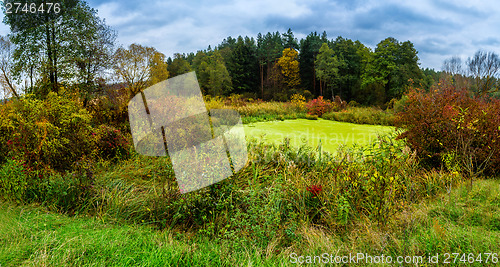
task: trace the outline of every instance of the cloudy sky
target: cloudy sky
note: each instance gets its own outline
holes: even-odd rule
[[[87,0],[90,6],[97,9],[100,16],[118,32],[118,43],[126,47],[133,42],[154,47],[168,56],[172,56],[176,52],[185,53],[205,49],[210,45],[215,46],[228,36],[237,37],[238,35],[255,37],[259,32],[263,33],[279,31],[284,32],[290,27],[299,39],[314,31],[319,33],[326,31],[330,40],[340,35],[355,40],[359,40],[367,46],[374,48],[378,42],[390,36],[402,41],[411,40],[419,53],[421,66],[440,70],[444,59],[454,56],[461,56],[463,60],[472,55],[479,49],[500,53],[500,5],[495,1],[441,0],[407,1],[341,0],[253,0],[212,1],[204,0],[187,1],[123,0]],[[8,34],[8,26],[1,25],[0,34]]]

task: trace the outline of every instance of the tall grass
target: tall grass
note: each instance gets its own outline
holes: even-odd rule
[[[304,107],[299,105],[286,102],[245,101],[238,99],[230,99],[232,98],[225,99],[218,97],[206,97],[205,101],[207,109],[233,109],[239,112],[242,117],[242,124],[264,121],[280,120],[289,119],[306,118],[306,111]]]
[[[263,143],[254,139],[248,141],[249,161],[245,168],[232,177],[200,190],[180,195],[174,177],[171,163],[168,158],[148,158],[138,155],[118,164],[111,170],[107,167],[97,171],[94,194],[88,199],[82,211],[100,218],[116,222],[151,225],[159,229],[169,229],[182,232],[188,230],[216,239],[242,239],[256,246],[266,246],[279,236],[280,241],[276,246],[287,246],[297,240],[300,229],[308,225],[317,225],[333,231],[345,232],[354,226],[357,218],[365,218],[381,224],[388,224],[392,215],[420,200],[444,192],[459,181],[460,177],[434,171],[423,171],[419,169],[414,155],[403,143],[394,141],[391,137],[382,137],[369,148],[345,148],[335,155],[321,151],[321,147],[313,148],[304,145],[298,148],[291,147],[287,140],[278,145]]]
[[[71,217],[49,212],[40,207],[33,205],[16,207],[11,204],[0,202],[0,265],[5,266],[66,266],[70,265],[85,266],[238,266],[246,265],[267,266],[294,266],[292,255],[319,255],[326,253],[339,256],[361,253],[390,256],[395,260],[397,256],[422,256],[426,260],[428,255],[440,255],[440,264],[444,264],[445,253],[474,254],[475,262],[471,266],[495,266],[492,256],[486,263],[486,253],[495,253],[498,261],[500,246],[500,180],[477,180],[471,189],[460,184],[449,192],[444,192],[422,202],[409,205],[395,214],[388,225],[383,226],[363,218],[355,219],[350,231],[333,231],[312,223],[283,224],[289,230],[280,235],[273,236],[267,245],[256,245],[241,238],[220,239],[212,238],[191,230],[182,233],[166,229],[160,231],[146,225],[114,224],[103,218],[82,216]],[[363,266],[371,265],[361,261],[358,265]],[[476,261],[481,252],[482,262]],[[462,263],[459,258],[454,265]]]
[[[331,112],[323,114],[322,118],[329,120],[333,120],[343,122],[347,122],[361,124],[382,125],[393,126],[395,117],[393,111],[389,109],[385,110],[373,107],[350,107],[346,109],[338,112]]]

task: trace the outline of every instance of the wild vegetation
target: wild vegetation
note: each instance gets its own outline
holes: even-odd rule
[[[116,48],[115,34],[86,2],[76,0],[73,8],[57,17],[43,18],[50,23],[34,25],[5,13],[5,21],[13,33],[0,39],[0,80],[6,99],[0,106],[0,266],[29,265],[286,265],[291,263],[291,255],[319,255],[323,253],[424,256],[439,253],[499,253],[500,244],[500,195],[498,177],[500,162],[500,121],[497,76],[500,59],[493,53],[479,52],[467,61],[469,72],[462,71],[456,58],[446,61],[444,72],[419,69],[417,52],[410,41],[400,42],[393,38],[382,40],[373,51],[360,42],[340,37],[330,41],[325,34],[311,33],[299,42],[291,32],[259,34],[256,39],[249,37],[228,38],[215,48],[168,58],[154,48],[136,44]],[[378,138],[368,146],[343,146],[334,154],[325,152],[321,145],[292,147],[287,139],[276,145],[248,138],[249,159],[244,168],[230,178],[196,191],[180,194],[170,157],[150,157],[138,154],[133,145],[127,111],[128,101],[150,85],[195,70],[208,109],[235,109],[242,117],[243,123],[301,118],[396,126],[398,131]]]

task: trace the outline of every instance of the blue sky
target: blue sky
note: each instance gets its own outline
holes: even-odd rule
[[[443,0],[429,1],[388,1],[354,0],[347,1],[309,0],[257,0],[209,1],[205,0],[185,1],[126,0],[122,1],[104,0],[88,0],[90,6],[97,9],[100,16],[118,32],[118,44],[125,46],[134,43],[155,47],[167,56],[172,56],[175,52],[185,53],[205,49],[210,45],[215,46],[228,36],[236,37],[240,35],[254,37],[260,32],[264,33],[277,31],[284,32],[290,27],[298,38],[304,37],[312,31],[327,32],[330,40],[340,35],[355,40],[359,40],[368,46],[374,48],[378,42],[390,36],[402,41],[411,40],[419,52],[421,66],[440,70],[443,60],[452,56],[461,56],[463,61],[479,49],[500,53],[500,5],[494,1],[465,1],[461,0],[447,1]],[[2,24],[0,31],[2,35],[8,33],[8,27]]]

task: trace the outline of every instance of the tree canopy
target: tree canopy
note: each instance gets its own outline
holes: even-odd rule
[[[62,11],[58,14],[40,14],[15,17],[7,13],[3,21],[11,27],[11,35],[1,41],[2,59],[1,63],[2,85],[12,93],[17,95],[16,84],[24,84],[21,91],[33,92],[42,97],[51,91],[57,92],[63,85],[76,88],[86,103],[101,88],[105,79],[123,82],[130,97],[147,87],[163,80],[195,70],[204,94],[217,95],[243,94],[248,97],[270,100],[287,100],[292,94],[299,93],[311,97],[322,95],[328,98],[339,96],[347,101],[355,100],[363,104],[382,104],[401,96],[412,83],[417,82],[429,87],[440,73],[420,70],[416,49],[410,41],[401,42],[391,37],[382,40],[373,50],[359,41],[340,36],[330,41],[326,33],[312,32],[302,39],[297,39],[291,28],[284,33],[276,32],[258,33],[256,38],[247,36],[227,37],[218,45],[194,53],[182,54],[169,51],[174,57],[168,57],[154,48],[140,44],[130,44],[127,48],[121,47],[115,48],[116,32],[108,26],[84,0],[60,1]],[[477,72],[477,86],[489,75],[478,73],[482,65],[481,57],[475,57],[469,61],[469,73]]]

